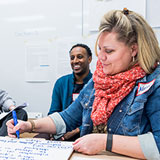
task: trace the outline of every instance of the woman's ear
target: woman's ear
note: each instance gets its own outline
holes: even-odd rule
[[[135,44],[131,45],[131,54],[134,58],[137,54],[138,52],[138,47],[137,43],[133,43]]]

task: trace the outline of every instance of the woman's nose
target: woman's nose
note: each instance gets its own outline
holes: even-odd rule
[[[103,51],[99,51],[98,56],[99,59],[104,61],[105,60],[107,59],[106,55]]]

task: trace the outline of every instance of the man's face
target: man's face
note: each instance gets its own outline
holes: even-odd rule
[[[91,55],[89,58],[86,50],[86,49],[82,47],[76,47],[72,49],[70,53],[70,62],[73,72],[78,75],[82,75],[87,72],[89,71],[89,65],[91,61]]]

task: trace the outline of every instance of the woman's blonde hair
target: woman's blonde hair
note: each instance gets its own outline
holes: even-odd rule
[[[138,62],[145,72],[149,74],[154,70],[155,66],[156,63],[159,62],[160,58],[160,49],[155,35],[152,29],[144,19],[143,17],[136,13],[125,9],[126,10],[120,11],[122,10],[112,10],[105,14],[102,18],[99,28],[99,35],[97,39],[95,47],[96,54],[97,56],[97,45],[99,37],[100,36],[102,32],[114,32],[118,35],[117,39],[122,42],[129,46],[136,43],[138,44],[138,52],[134,62],[134,63],[131,64],[133,65]]]

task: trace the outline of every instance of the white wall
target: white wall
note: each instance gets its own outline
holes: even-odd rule
[[[47,113],[50,106],[52,89],[57,78],[67,73],[71,73],[68,52],[72,45],[76,43],[85,43],[89,45],[93,52],[93,61],[91,65],[91,70],[94,71],[96,62],[96,58],[94,54],[94,45],[97,34],[97,32],[93,32],[92,28],[93,23],[96,18],[96,13],[101,13],[101,7],[97,8],[104,3],[107,9],[109,5],[120,3],[120,8],[122,4],[127,4],[124,7],[135,5],[135,9],[139,2],[130,0],[100,0],[47,0],[0,0],[0,63],[1,83],[0,88],[6,90],[15,100],[19,104],[24,102],[28,102],[29,106],[26,110],[30,112],[42,112],[44,117]],[[48,75],[47,80],[49,81],[39,79],[35,76],[31,82],[28,77],[26,67],[28,64],[27,55],[31,53],[30,49],[35,48],[38,53],[43,52],[44,48],[49,67],[46,73]],[[154,23],[159,14],[159,8],[156,7],[157,3],[160,3],[159,0],[141,0],[139,4],[143,5],[141,12],[145,16],[149,23]],[[158,35],[160,33],[158,27],[160,26],[156,26]],[[94,10],[90,7],[97,5]],[[94,18],[90,19],[93,14]],[[153,8],[155,12],[152,12]],[[118,5],[116,7],[117,10]]]
[[[63,40],[59,40],[61,36],[61,38],[67,39],[72,36],[79,38],[82,34],[82,4],[81,0],[67,0],[69,1],[61,0],[0,0],[0,52],[1,58],[0,62],[1,84],[1,88],[7,91],[15,100],[19,104],[24,102],[24,101],[29,103],[29,108],[28,106],[27,111],[31,112],[42,112],[45,116],[49,109],[51,100],[51,96],[53,85],[57,77],[56,70],[61,70],[58,65],[57,60],[58,49],[65,52],[61,56],[66,55],[67,59],[65,63],[69,66],[67,72],[70,73],[71,72],[69,62],[68,50],[71,46],[71,41]],[[47,53],[49,57],[47,62],[50,64],[49,71],[49,82],[26,82],[26,56],[28,49],[31,46],[36,47],[42,50],[41,46],[47,49]],[[63,44],[64,42],[66,42],[64,47]]]

